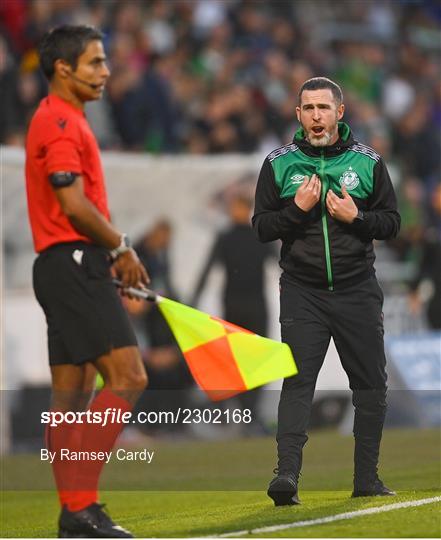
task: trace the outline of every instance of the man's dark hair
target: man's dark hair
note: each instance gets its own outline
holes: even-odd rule
[[[79,56],[84,52],[89,42],[103,39],[103,34],[94,27],[81,25],[75,26],[64,25],[53,29],[44,35],[39,45],[40,66],[47,79],[51,80],[55,71],[54,65],[57,60],[61,59],[68,63],[74,71],[76,70]]]
[[[299,104],[301,101],[301,97],[304,90],[313,90],[330,89],[338,106],[343,102],[343,94],[341,89],[339,85],[331,80],[325,77],[314,77],[304,82],[299,92]]]

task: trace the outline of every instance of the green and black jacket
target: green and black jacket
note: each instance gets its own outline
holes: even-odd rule
[[[393,238],[398,234],[400,222],[395,193],[384,161],[374,150],[354,140],[348,125],[339,122],[339,139],[334,145],[327,147],[315,147],[305,140],[302,128],[296,132],[293,143],[280,147],[268,155],[263,164],[257,185],[253,226],[262,243],[282,239],[282,246],[280,263],[286,278],[314,287],[332,290],[353,285],[374,274],[375,256],[372,243],[374,239],[383,240]],[[326,195],[329,188],[341,197],[341,186],[344,182],[357,207],[364,212],[364,219],[347,224],[332,218],[326,210]],[[294,202],[295,193],[305,177],[315,173],[320,177],[322,185],[320,202],[308,212],[301,210]]]

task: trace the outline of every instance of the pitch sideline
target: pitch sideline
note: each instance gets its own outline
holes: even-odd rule
[[[341,520],[351,519],[357,517],[395,510],[410,507],[416,507],[441,501],[441,496],[428,498],[417,500],[391,504],[354,511],[316,519],[300,521],[284,524],[263,527],[226,533],[211,536],[217,538],[225,538],[242,536],[248,534],[256,534],[272,532],[294,528],[323,524]]]

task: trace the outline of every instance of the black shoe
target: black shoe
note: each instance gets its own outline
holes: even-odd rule
[[[275,506],[296,505],[300,504],[300,501],[298,497],[298,480],[294,474],[288,474],[278,473],[276,477],[270,482],[267,493],[270,498],[273,499]]]
[[[58,538],[133,538],[132,534],[113,522],[109,516],[103,510],[104,505],[93,503],[82,510],[77,512],[70,512],[65,506],[60,514]]]
[[[354,490],[351,497],[358,497],[381,496],[395,496],[396,492],[386,487],[381,480],[377,476],[372,483],[364,484],[360,484],[360,486],[354,487]]]

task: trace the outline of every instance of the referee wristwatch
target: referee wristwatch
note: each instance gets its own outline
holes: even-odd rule
[[[127,234],[123,233],[120,238],[120,245],[112,250],[110,251],[110,255],[113,260],[115,260],[121,255],[131,249],[131,243],[129,238]]]

